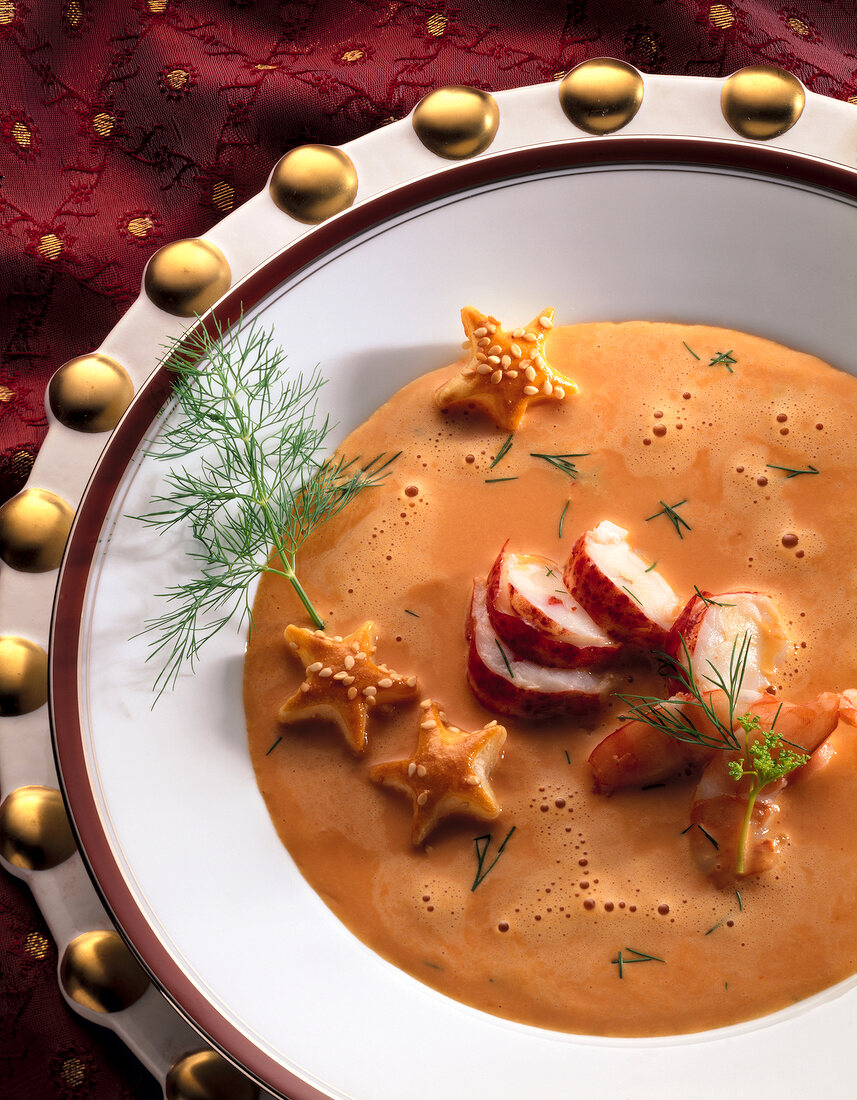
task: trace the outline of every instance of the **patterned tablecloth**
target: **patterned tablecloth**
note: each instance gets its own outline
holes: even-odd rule
[[[443,84],[466,83],[491,91],[558,79],[578,62],[605,54],[621,58],[647,72],[720,77],[750,63],[773,63],[796,74],[809,89],[857,104],[857,10],[852,0],[728,0],[625,0],[181,0],[0,0],[0,468],[0,503],[24,484],[46,429],[43,389],[63,361],[96,348],[137,294],[146,259],[165,241],[199,235],[261,188],[271,167],[286,150],[307,142],[339,144],[406,115],[425,93]],[[161,1089],[111,1034],[82,1021],[63,1004],[56,982],[56,950],[25,886],[0,871],[0,1095],[29,1100],[45,1097],[156,1098]]]

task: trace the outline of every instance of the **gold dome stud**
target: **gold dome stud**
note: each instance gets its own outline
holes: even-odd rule
[[[230,288],[231,274],[228,262],[222,252],[212,243],[198,237],[173,242],[162,247],[151,257],[145,269],[143,283],[145,292],[154,305],[173,316],[191,317],[205,312]]]
[[[0,559],[16,570],[35,573],[56,569],[60,563],[74,514],[67,502],[51,491],[39,488],[28,488],[17,494],[0,507]]]
[[[644,84],[642,75],[631,66],[615,58],[595,58],[577,65],[559,83],[559,98],[563,111],[574,125],[588,133],[596,135],[612,133],[628,124],[636,114],[643,100]]]
[[[122,366],[110,357],[95,352],[70,359],[54,373],[49,384],[49,403],[52,411],[59,421],[68,428],[85,433],[96,433],[110,431],[116,426],[133,397],[133,383]]]
[[[210,1049],[189,1054],[175,1063],[168,1072],[165,1084],[165,1093],[167,1100],[254,1100],[258,1095],[258,1090],[251,1080],[234,1067],[219,1054]]]
[[[343,151],[335,147],[317,144],[298,147],[283,156],[273,170],[269,186],[269,193],[277,206],[296,220],[306,224],[317,224],[350,207],[357,195],[358,181],[354,163]]]
[[[24,786],[12,791],[0,805],[0,854],[12,866],[28,870],[37,871],[53,868],[68,859],[77,848],[61,794],[58,790],[41,786]]]
[[[760,65],[745,67],[727,78],[721,91],[721,110],[726,121],[741,137],[763,141],[779,136],[789,130],[799,119],[806,101],[805,91],[799,80],[789,73],[771,66]]]
[[[0,636],[0,715],[4,717],[26,714],[41,707],[47,700],[47,653],[42,647],[25,638],[13,636]]]
[[[499,108],[493,96],[484,91],[466,86],[450,86],[430,92],[417,105],[413,114],[413,127],[423,145],[438,156],[454,160],[464,159],[480,154],[490,146],[496,134],[499,123]]]
[[[77,1003],[96,1012],[113,1013],[127,1008],[139,999],[149,986],[149,979],[118,933],[111,930],[100,930],[81,934],[67,946],[60,963],[60,981],[67,995]]]

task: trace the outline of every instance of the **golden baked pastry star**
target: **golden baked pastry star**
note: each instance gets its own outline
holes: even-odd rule
[[[367,745],[367,723],[370,709],[411,701],[417,695],[417,680],[415,676],[403,677],[371,659],[376,649],[374,624],[368,621],[347,637],[328,636],[325,632],[289,625],[284,636],[305,665],[305,678],[298,691],[285,702],[279,712],[279,720],[286,724],[311,719],[331,720],[339,726],[352,750],[358,755],[363,753]]]
[[[475,405],[487,413],[499,427],[512,431],[517,429],[530,403],[561,400],[579,391],[576,384],[550,367],[545,358],[545,343],[554,319],[555,309],[547,308],[528,325],[506,333],[496,319],[468,306],[460,311],[465,332],[471,343],[470,358],[462,370],[437,391],[436,400],[441,410],[463,405]]]
[[[412,798],[414,807],[412,838],[414,845],[420,845],[443,818],[453,814],[464,814],[484,820],[493,820],[502,812],[489,782],[491,772],[500,757],[507,731],[494,720],[478,731],[466,732],[447,724],[436,703],[426,699],[421,705],[422,709],[418,747],[410,759],[381,763],[370,768],[370,776],[374,781],[401,791]]]

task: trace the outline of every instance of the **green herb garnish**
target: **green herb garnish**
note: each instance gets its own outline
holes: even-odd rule
[[[618,965],[620,980],[624,975],[624,967],[634,963],[641,963],[654,961],[665,963],[665,959],[628,947],[619,950],[616,959],[611,960],[611,964]],[[635,957],[632,958],[626,957],[625,953],[629,953]]]
[[[188,554],[199,570],[195,577],[164,592],[168,610],[145,623],[142,633],[152,635],[150,658],[158,656],[164,661],[154,686],[158,696],[173,684],[185,663],[193,668],[203,645],[241,609],[241,622],[251,614],[247,587],[261,573],[270,572],[288,579],[317,629],[325,625],[298,580],[295,555],[311,533],[340,512],[363,490],[381,484],[394,457],[379,455],[365,465],[354,459],[319,457],[333,425],[318,413],[318,394],[325,381],[319,372],[285,374],[283,350],[273,344],[273,335],[254,325],[222,328],[215,320],[213,336],[201,327],[175,344],[164,364],[175,377],[174,401],[147,453],[171,466],[164,478],[166,492],[151,499],[152,510],[136,519],[161,532],[187,524],[197,543]],[[186,467],[181,461],[199,452],[202,457]]]
[[[471,893],[477,888],[497,863],[516,827],[513,825],[499,847],[493,860],[487,868],[483,867],[492,839],[492,834],[487,834],[474,838],[477,858],[477,871],[471,889]]]
[[[730,374],[734,373],[731,366],[738,361],[732,355],[732,349],[726,352],[719,352],[714,355],[709,362],[708,366],[725,365]]]
[[[684,340],[683,344],[685,347],[695,359],[699,361],[700,357],[690,347]]]
[[[662,515],[666,516],[672,524],[680,539],[683,539],[682,526],[690,532],[691,526],[678,514],[677,509],[688,502],[686,498],[673,505],[668,505],[661,500],[662,510],[649,517],[644,521],[648,522]]]
[[[781,738],[775,731],[776,718],[770,731],[759,731],[759,715],[738,717],[738,721],[745,733],[745,743],[743,759],[730,761],[727,766],[731,777],[739,782],[746,777],[750,779],[750,789],[747,796],[747,804],[738,843],[737,874],[744,874],[746,848],[753,809],[759,793],[767,786],[778,781],[808,761],[810,756],[805,753],[797,753],[783,746]],[[761,733],[761,737],[751,741],[747,740],[751,734]]]
[[[719,850],[719,844],[717,840],[700,825],[696,824],[699,830],[713,846],[715,850]]]
[[[572,454],[571,453],[554,455],[539,453],[531,453],[531,457],[542,459],[569,476],[573,479],[577,478],[579,472],[575,464],[569,460],[581,457],[589,457],[589,452]]]
[[[620,586],[625,590],[628,595],[638,603],[641,607],[643,606],[642,602],[637,595],[633,593],[629,587],[625,585]]]
[[[645,569],[644,572],[647,573],[656,568],[657,562],[653,562],[650,566]]]
[[[485,483],[492,483],[505,482],[518,479],[517,476],[507,476],[505,477],[501,477],[485,479]]]
[[[498,452],[497,455],[488,468],[493,470],[505,456],[513,445],[513,441],[514,433],[510,433]]]
[[[821,472],[809,463],[807,469],[792,468],[785,466],[770,464],[766,464],[766,468],[778,470],[782,471],[786,473],[786,480],[802,475],[817,475]]]
[[[404,611],[405,613],[410,615],[414,617],[420,617],[418,613],[417,613],[412,610],[406,608]]]
[[[730,607],[736,606],[734,604],[719,602],[710,597],[706,597],[699,589],[698,586],[694,585],[694,591],[699,598],[703,602],[705,606]]]
[[[568,500],[565,505],[561,514],[558,527],[558,537],[562,539],[563,533],[563,529],[565,517],[571,500]]]
[[[503,648],[498,639],[495,638],[495,643],[502,657],[510,677],[514,679],[514,674],[507,656]]]

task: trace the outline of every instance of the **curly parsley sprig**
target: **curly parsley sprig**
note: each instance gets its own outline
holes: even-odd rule
[[[340,512],[364,489],[379,485],[387,476],[393,457],[380,455],[369,462],[320,457],[333,425],[318,413],[318,394],[325,381],[316,367],[308,374],[286,374],[284,351],[273,343],[273,333],[239,323],[233,328],[215,326],[212,336],[201,326],[172,349],[164,365],[175,375],[174,400],[166,408],[146,454],[170,464],[163,493],[152,498],[150,512],[134,518],[161,532],[182,525],[189,526],[197,545],[187,555],[199,566],[196,576],[161,593],[168,606],[164,613],[146,622],[142,634],[152,635],[150,658],[160,657],[163,663],[154,685],[158,696],[173,684],[185,664],[193,668],[203,645],[241,609],[241,622],[251,616],[248,586],[262,572],[274,573],[289,581],[317,629],[325,625],[296,576],[296,554],[312,532]],[[180,461],[201,452],[200,460],[186,465]]]

